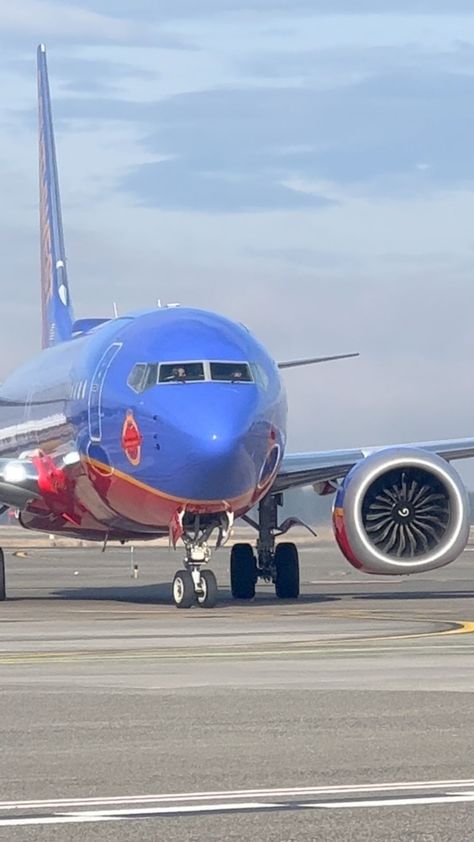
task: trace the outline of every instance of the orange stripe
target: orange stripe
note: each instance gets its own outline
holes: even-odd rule
[[[117,477],[137,487],[163,499],[182,504],[187,503],[194,505],[211,505],[222,502],[231,507],[237,507],[238,503],[252,496],[254,492],[253,487],[243,494],[237,497],[225,500],[217,499],[207,500],[177,497],[159,490],[115,468],[112,468],[113,473],[108,475]],[[88,463],[99,470],[111,471],[111,466],[90,457],[84,457],[84,461]]]

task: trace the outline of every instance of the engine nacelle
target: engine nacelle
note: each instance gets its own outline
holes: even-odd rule
[[[468,541],[470,525],[470,511],[468,495],[458,474],[450,464],[437,455],[416,448],[405,447],[385,449],[371,454],[353,467],[338,490],[333,509],[333,522],[336,539],[342,552],[353,566],[367,573],[397,575],[428,571],[450,563],[462,553]]]

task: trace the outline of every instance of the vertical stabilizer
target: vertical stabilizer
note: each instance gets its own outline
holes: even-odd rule
[[[40,217],[41,257],[42,334],[42,348],[48,347],[69,339],[72,333],[73,315],[68,285],[57,168],[47,67],[45,46],[40,44],[37,53],[38,91]]]

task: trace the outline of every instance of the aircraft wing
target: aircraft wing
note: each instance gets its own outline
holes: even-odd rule
[[[360,356],[358,352],[354,353],[342,354],[327,356],[306,358],[284,361],[279,361],[277,364],[279,369],[285,369],[310,365],[326,362],[347,359]]]
[[[335,481],[344,477],[356,463],[372,453],[384,450],[388,446],[377,446],[355,449],[314,452],[291,453],[284,456],[272,490],[276,492],[291,488],[315,483]],[[390,449],[398,447],[411,447],[437,454],[448,461],[459,459],[474,457],[474,438],[453,440],[421,442],[399,445],[391,445]]]

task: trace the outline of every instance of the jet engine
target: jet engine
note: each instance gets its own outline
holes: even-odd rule
[[[333,509],[333,522],[336,539],[342,552],[353,566],[367,573],[397,575],[423,572],[443,566],[455,560],[465,548],[469,537],[470,515],[468,495],[458,474],[451,465],[440,457],[427,451],[408,447],[385,449],[372,453],[353,467],[338,490]]]

